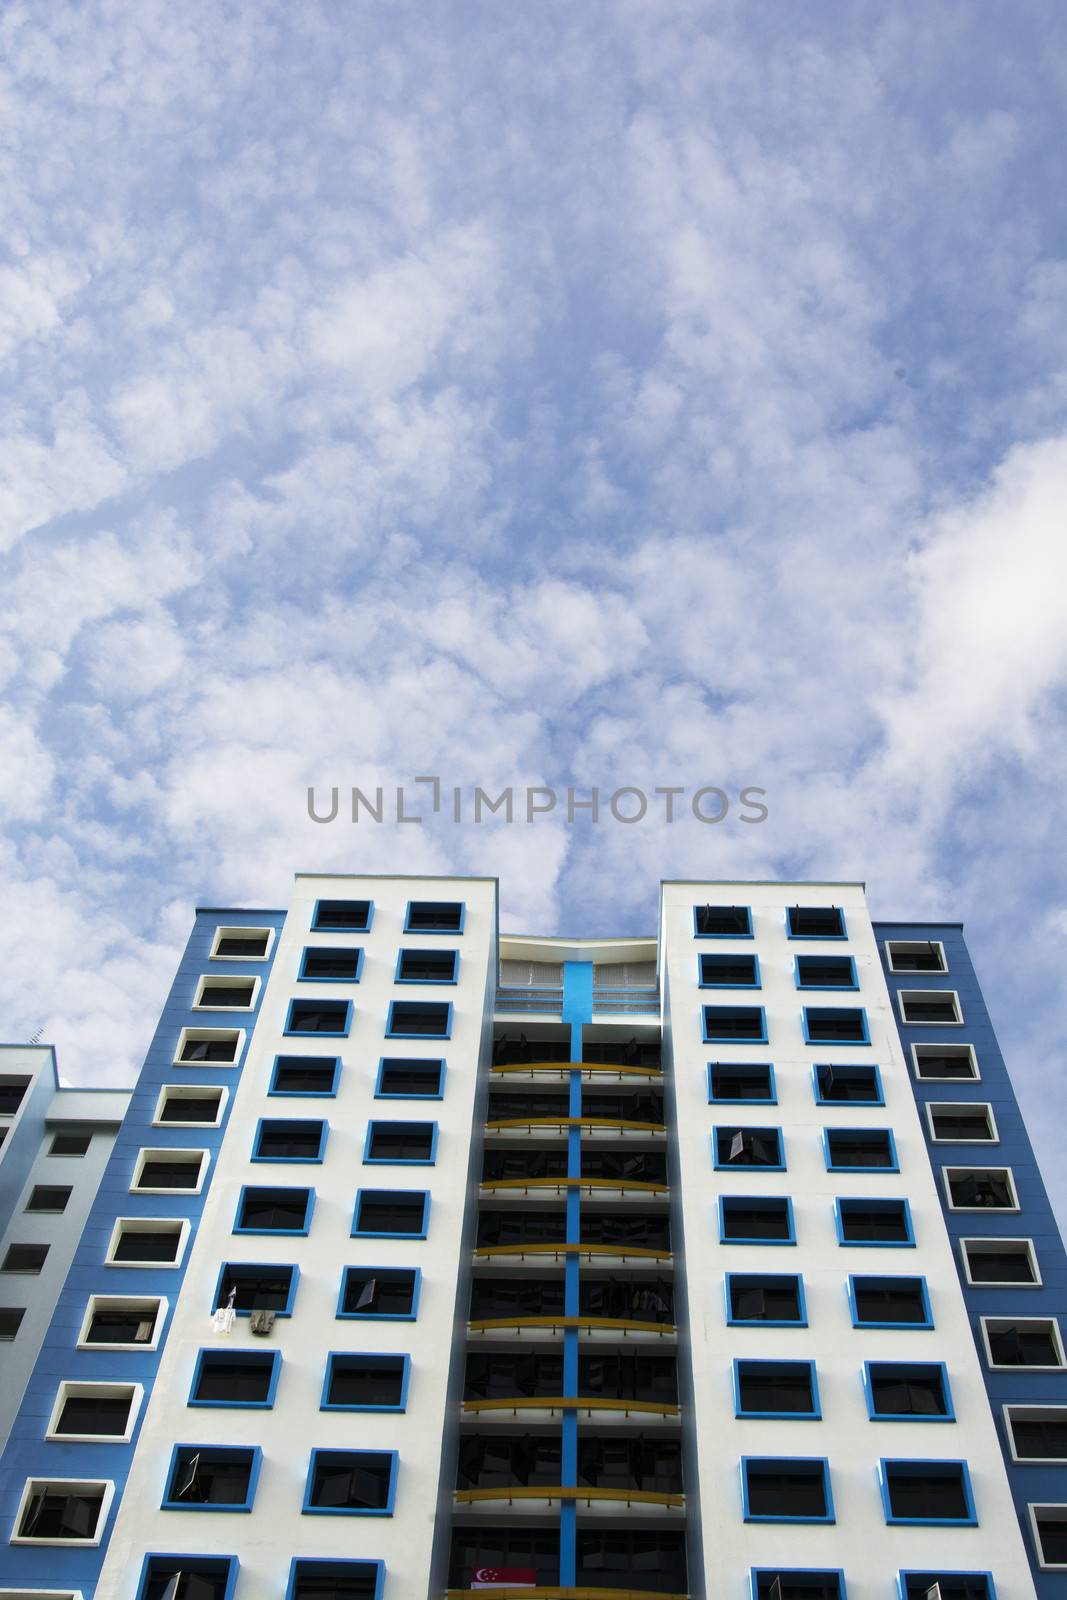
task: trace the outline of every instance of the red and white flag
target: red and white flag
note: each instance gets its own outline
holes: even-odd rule
[[[537,1587],[537,1569],[526,1567],[483,1567],[473,1570],[471,1588],[476,1589],[508,1585],[515,1587]]]

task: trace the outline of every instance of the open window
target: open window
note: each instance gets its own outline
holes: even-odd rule
[[[413,901],[408,904],[403,932],[419,934],[463,933],[465,918],[465,905],[461,902],[425,901]]]
[[[14,1520],[13,1544],[38,1544],[76,1546],[90,1546],[99,1544],[114,1492],[114,1485],[110,1481],[49,1478],[31,1478],[26,1482]]]
[[[383,1562],[350,1559],[330,1560],[294,1558],[285,1600],[381,1600],[385,1578],[385,1568]]]
[[[117,1267],[175,1268],[181,1264],[190,1232],[189,1220],[181,1218],[121,1217],[116,1219],[105,1258],[106,1265]]]
[[[138,1151],[129,1192],[157,1194],[177,1192],[197,1194],[201,1192],[211,1156],[207,1150],[194,1148],[160,1147],[156,1148],[143,1148]]]
[[[842,939],[846,937],[846,926],[843,910],[838,906],[822,907],[813,907],[796,905],[788,908],[786,917],[788,937],[808,939]]]
[[[161,1508],[173,1510],[194,1509],[217,1511],[251,1511],[261,1462],[261,1451],[257,1446],[177,1445],[174,1449]]]
[[[220,1270],[212,1310],[224,1309],[231,1304],[237,1315],[250,1315],[256,1311],[272,1311],[278,1316],[291,1316],[299,1277],[299,1267],[289,1264],[225,1262]]]
[[[979,1211],[1019,1211],[1019,1203],[1011,1169],[1004,1167],[944,1167],[943,1178],[950,1210]]]
[[[941,1362],[892,1362],[879,1361],[864,1363],[864,1386],[870,1420],[951,1422],[955,1420],[946,1368]]]
[[[154,1350],[157,1346],[168,1308],[168,1300],[158,1296],[136,1296],[92,1295],[89,1300],[76,1343],[79,1349],[107,1349],[133,1352]]]
[[[369,932],[372,917],[373,903],[367,900],[320,899],[316,902],[311,919],[312,931],[339,932]]]
[[[346,1267],[343,1272],[340,1298],[337,1313],[337,1317],[367,1320],[413,1320],[417,1313],[420,1273],[414,1268],[364,1267]]]
[[[123,1443],[131,1439],[143,1395],[143,1387],[139,1384],[108,1382],[85,1382],[65,1381],[60,1384],[45,1433],[46,1439],[73,1442]]]
[[[204,975],[200,977],[192,1010],[238,1010],[251,1011],[256,1004],[260,982],[258,977],[243,977],[235,975],[230,977]]]
[[[814,1362],[806,1361],[761,1360],[747,1359],[734,1361],[735,1415],[739,1418],[817,1420],[821,1415]]]
[[[967,1463],[959,1460],[941,1461],[925,1460],[882,1460],[878,1466],[886,1522],[890,1524],[960,1525],[977,1524],[977,1519]]]
[[[241,1188],[233,1231],[237,1233],[307,1235],[310,1230],[315,1194],[311,1188],[249,1186]]]
[[[991,1369],[1061,1370],[1066,1366],[1064,1348],[1057,1319],[1048,1317],[980,1317],[980,1325],[988,1363]]]
[[[807,1326],[807,1319],[802,1277],[796,1274],[731,1273],[726,1274],[727,1321],[731,1325],[758,1324],[773,1326]]]
[[[1018,1286],[1040,1287],[1042,1280],[1032,1239],[1015,1239],[994,1237],[961,1239],[960,1244],[967,1284],[973,1286]]]
[[[735,938],[749,938],[753,936],[751,911],[748,906],[706,904],[694,907],[694,933],[696,937]]]
[[[910,941],[902,940],[887,940],[885,946],[888,968],[891,973],[944,973],[949,971],[943,944],[939,941],[925,940]]]
[[[303,1509],[305,1513],[392,1516],[396,1482],[398,1457],[395,1451],[316,1449],[312,1451]]]
[[[755,1127],[721,1126],[713,1130],[714,1165],[716,1169],[755,1167],[784,1170],[785,1160],[781,1132],[777,1127]]]
[[[239,1565],[236,1556],[199,1555],[182,1553],[167,1555],[150,1554],[145,1559],[136,1600],[233,1600]]]
[[[845,1586],[843,1573],[836,1569],[789,1569],[773,1567],[752,1569],[750,1575],[751,1600],[845,1600]]]
[[[175,1052],[174,1065],[188,1067],[232,1066],[237,1064],[244,1045],[245,1031],[241,1029],[186,1027],[181,1030]]]
[[[926,1330],[934,1326],[926,1282],[922,1276],[886,1276],[854,1275],[849,1278],[849,1297],[853,1326],[860,1328],[908,1328]]]
[[[871,1062],[849,1064],[817,1064],[813,1069],[816,1104],[847,1104],[851,1103],[884,1104],[884,1096],[878,1067]]]
[[[1004,1407],[1005,1429],[1013,1460],[1020,1464],[1033,1465],[1067,1465],[1067,1405],[1031,1405],[1009,1404]]]

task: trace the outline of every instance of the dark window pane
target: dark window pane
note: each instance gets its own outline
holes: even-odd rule
[[[234,1308],[241,1313],[255,1310],[268,1310],[283,1311],[287,1308],[293,1280],[293,1268],[281,1267],[226,1264],[221,1275],[215,1308],[226,1306],[231,1290],[235,1292]]]
[[[69,1396],[65,1401],[56,1428],[56,1433],[80,1435],[122,1436],[126,1430],[131,1402],[129,1394],[115,1396]]]
[[[92,1134],[56,1134],[52,1140],[49,1153],[53,1155],[66,1156],[84,1156],[90,1147]]]
[[[412,1002],[394,1002],[390,1009],[389,1033],[397,1036],[412,1035],[431,1037],[447,1037],[449,1021],[449,1005],[443,1002]]]
[[[414,1096],[435,1096],[440,1093],[443,1065],[440,1061],[388,1059],[382,1063],[379,1087],[379,1095]]]
[[[160,1116],[160,1122],[195,1122],[209,1124],[213,1124],[218,1120],[221,1097],[217,1094],[198,1096],[180,1096],[173,1094],[167,1094]]]
[[[352,1561],[328,1561],[303,1559],[296,1562],[292,1590],[292,1600],[375,1600],[378,1590],[379,1566],[377,1562]]]
[[[231,1564],[229,1558],[211,1558],[192,1556],[151,1558],[144,1586],[137,1600],[226,1600]],[[172,1587],[177,1577],[177,1587]]]
[[[750,1128],[726,1127],[715,1129],[716,1158],[719,1165],[753,1166],[780,1166],[782,1162],[779,1131],[774,1128]]]
[[[992,1361],[996,1366],[1060,1366],[1062,1362],[1053,1326],[1050,1322],[1038,1320],[1015,1323],[1001,1323],[991,1322],[986,1325]]]
[[[237,1225],[242,1228],[275,1231],[301,1231],[305,1228],[311,1196],[310,1190],[302,1189],[249,1188],[245,1190],[240,1206]]]
[[[273,1357],[251,1352],[231,1355],[227,1352],[206,1351],[202,1353],[193,1395],[196,1400],[236,1404],[263,1403],[268,1399],[274,1367]]]
[[[700,980],[702,984],[730,986],[752,986],[758,983],[757,965],[755,956],[737,955],[701,954],[700,959]]]
[[[158,1309],[155,1302],[144,1302],[123,1306],[100,1305],[94,1311],[84,1341],[91,1344],[151,1345]]]
[[[856,987],[850,957],[813,956],[798,956],[797,961],[797,975],[801,987]]]
[[[456,959],[453,951],[425,951],[403,950],[400,954],[397,977],[401,981],[415,981],[438,982],[451,981],[455,975]]]
[[[72,1192],[71,1187],[61,1186],[36,1185],[33,1189],[25,1209],[29,1211],[56,1214],[64,1212]]]
[[[15,1114],[22,1102],[28,1087],[29,1080],[0,1082],[0,1114],[9,1116]]]
[[[1016,1454],[1025,1459],[1067,1461],[1067,1409],[1059,1408],[1042,1416],[1010,1415],[1010,1426]]]
[[[711,1093],[714,1100],[762,1100],[771,1101],[773,1097],[771,1069],[769,1065],[748,1065],[714,1063],[711,1069]]]
[[[383,1510],[388,1504],[395,1460],[387,1452],[320,1450],[313,1451],[308,1497],[309,1504],[318,1508],[365,1510]]]
[[[895,1164],[892,1144],[888,1132],[879,1130],[868,1130],[861,1133],[848,1130],[828,1130],[828,1144],[831,1166],[835,1168],[892,1168]]]
[[[462,928],[463,916],[463,905],[458,902],[412,902],[409,907],[406,926],[408,932],[431,931],[441,932],[446,931],[460,932]]]
[[[0,1266],[0,1272],[11,1273],[39,1274],[48,1255],[49,1245],[11,1244],[8,1249]]]
[[[879,1102],[880,1096],[877,1072],[873,1066],[838,1066],[820,1065],[817,1069],[820,1099],[833,1102]]]
[[[801,1321],[800,1281],[797,1277],[731,1274],[729,1279],[730,1313],[732,1319],[750,1321]]]
[[[346,1314],[373,1316],[409,1316],[413,1308],[416,1278],[414,1269],[388,1269],[384,1268],[364,1269],[349,1268],[345,1270],[342,1309]]]
[[[812,1007],[805,1010],[808,1039],[813,1042],[840,1043],[862,1043],[866,1041],[865,1015],[862,1009],[842,1007]]]
[[[765,1031],[762,1009],[755,1007],[704,1006],[705,1038],[709,1040],[744,1040],[763,1041]]]
[[[871,1393],[875,1412],[880,1414],[925,1417],[947,1416],[949,1411],[943,1376],[939,1368],[928,1364],[872,1363],[869,1369]]]
[[[25,1308],[11,1307],[0,1308],[0,1341],[11,1341],[16,1337],[25,1314]]]
[[[836,907],[805,907],[795,906],[788,909],[789,932],[796,937],[841,937],[844,933],[844,921],[842,911]]]
[[[788,1203],[784,1200],[765,1200],[755,1201],[737,1198],[725,1198],[722,1204],[723,1238],[735,1240],[756,1239],[791,1239],[792,1233]]]
[[[359,1233],[422,1234],[425,1221],[425,1195],[421,1192],[363,1191],[358,1200],[356,1229]]]
[[[142,1165],[136,1187],[141,1189],[156,1188],[195,1190],[200,1177],[201,1167],[200,1158],[181,1161],[147,1160]]]
[[[933,1469],[920,1464],[889,1462],[886,1467],[889,1500],[892,1516],[920,1520],[967,1520],[968,1506],[961,1467],[951,1464],[942,1469]]]
[[[248,1500],[253,1460],[252,1449],[234,1448],[183,1447],[177,1451],[164,1499],[178,1505],[244,1505]]]
[[[839,1204],[842,1239],[851,1242],[908,1242],[910,1238],[908,1219],[904,1201],[842,1200]]]
[[[287,1030],[291,1034],[342,1034],[346,1032],[349,1014],[348,1001],[295,1001],[291,1004]]]
[[[741,1411],[755,1413],[810,1413],[814,1407],[812,1370],[808,1362],[741,1361],[738,1365],[738,1388]]]
[[[203,988],[197,1004],[202,1007],[246,1007],[251,1004],[254,991],[254,980],[246,982],[234,982],[227,984],[206,984]]]
[[[135,1229],[126,1226],[120,1233],[111,1258],[117,1261],[156,1261],[171,1262],[177,1260],[180,1244],[180,1234],[178,1229]]]
[[[857,1320],[862,1323],[921,1324],[927,1321],[926,1309],[921,1280],[916,1278],[887,1279],[877,1278],[857,1278],[853,1281]]]
[[[321,1121],[288,1121],[277,1119],[264,1119],[260,1122],[255,1151],[257,1157],[265,1159],[317,1160],[320,1155],[323,1141],[324,1125]]]
[[[335,1355],[331,1361],[327,1400],[331,1406],[399,1406],[403,1397],[404,1361],[402,1356],[379,1356]]]
[[[967,1249],[968,1269],[971,1280],[976,1283],[1035,1283],[1037,1279],[1030,1255],[1025,1249],[979,1249],[970,1245]]]
[[[428,1161],[432,1158],[435,1127],[432,1123],[395,1123],[378,1122],[371,1124],[367,1153],[369,1159],[387,1161]]]
[[[698,935],[709,936],[745,936],[751,933],[751,921],[749,908],[744,906],[731,906],[706,905],[695,908],[695,927]]]
[[[794,1461],[773,1458],[763,1461],[747,1461],[746,1476],[750,1515],[770,1518],[823,1517],[827,1512],[826,1489],[823,1466],[820,1462]]]
[[[304,955],[301,971],[301,977],[308,980],[315,979],[331,981],[342,980],[356,983],[359,976],[361,952],[357,950],[331,949],[306,949]]]
[[[104,1487],[71,1492],[65,1486],[43,1483],[32,1486],[18,1528],[18,1536],[43,1540],[84,1540],[92,1538],[97,1528],[103,1501]]]
[[[278,1056],[275,1066],[273,1088],[275,1092],[298,1094],[334,1094],[338,1062],[333,1058],[317,1059],[313,1057],[289,1056]]]
[[[225,935],[218,940],[215,952],[216,956],[237,957],[252,959],[261,958],[266,952],[269,934],[233,935]]]
[[[370,901],[319,900],[315,911],[312,927],[317,930],[352,931],[366,931],[369,924]]]

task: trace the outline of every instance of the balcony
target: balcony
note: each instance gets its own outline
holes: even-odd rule
[[[667,1215],[623,1213],[587,1214],[583,1217],[579,1242],[566,1242],[566,1220],[564,1210],[538,1211],[516,1207],[499,1211],[482,1210],[475,1252],[476,1260],[542,1263],[547,1259],[562,1261],[571,1256],[604,1265],[625,1263],[637,1268],[667,1265],[672,1260]]]
[[[468,1333],[471,1338],[485,1337],[527,1339],[559,1338],[568,1327],[587,1339],[655,1341],[676,1336],[673,1318],[673,1288],[664,1278],[642,1279],[628,1282],[588,1277],[581,1283],[578,1315],[565,1314],[563,1277],[537,1278],[524,1275],[513,1277],[475,1278],[472,1288]]]
[[[514,985],[497,988],[494,1009],[498,1013],[516,1013],[555,1016],[562,1016],[563,1002],[563,988],[551,985]]]
[[[676,1425],[679,1415],[676,1361],[672,1354],[667,1356],[614,1351],[580,1356],[577,1397],[563,1397],[563,1355],[546,1351],[516,1353],[510,1350],[468,1353],[462,1414],[487,1425],[520,1419],[527,1425],[559,1418],[566,1409],[607,1426],[637,1419],[645,1428]]]

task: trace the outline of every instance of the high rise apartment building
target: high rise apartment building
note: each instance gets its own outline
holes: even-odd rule
[[[564,1600],[846,1600],[1029,1600],[1067,1594],[1067,1262],[958,926],[872,924],[861,884],[665,882],[657,936],[595,939],[499,936],[494,879],[299,875],[288,911],[200,910],[20,1404],[0,1467],[0,1596],[31,1600],[436,1600],[478,1594]]]

